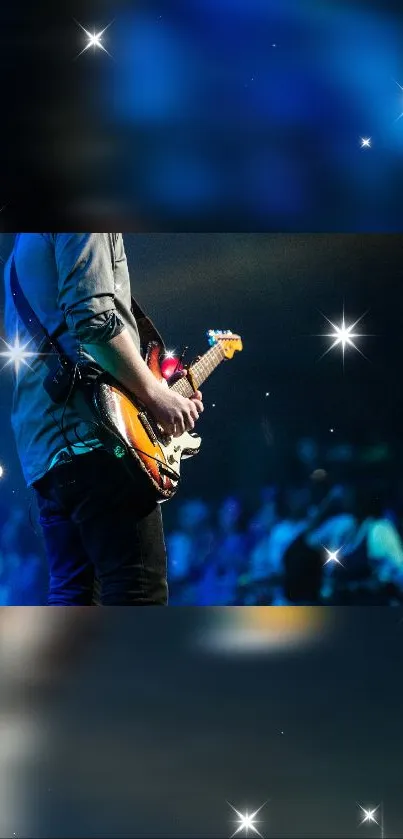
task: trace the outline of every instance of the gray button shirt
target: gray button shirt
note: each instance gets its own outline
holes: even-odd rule
[[[129,274],[122,234],[104,233],[22,233],[17,235],[13,251],[19,282],[30,305],[50,335],[62,325],[62,333],[57,340],[66,354],[74,363],[93,360],[84,345],[106,342],[119,334],[124,328],[128,329],[138,350],[140,342],[136,321],[131,311],[131,294]],[[55,404],[44,390],[43,383],[49,369],[42,358],[33,356],[26,359],[29,364],[21,364],[15,376],[12,415],[12,424],[24,476],[27,484],[31,485],[46,473],[60,451],[66,447],[66,438],[70,444],[94,440],[94,426],[82,421],[73,397],[65,407]],[[10,289],[10,268],[11,256],[5,267],[5,325],[7,342],[13,346],[18,335],[19,346],[27,346],[28,351],[35,351],[30,335],[17,315]]]

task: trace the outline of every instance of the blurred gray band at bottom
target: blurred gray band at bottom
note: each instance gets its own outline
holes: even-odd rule
[[[0,750],[0,839],[59,839],[92,837],[188,839],[232,836],[237,826],[228,802],[243,812],[252,812],[268,801],[261,813],[260,833],[281,839],[314,835],[350,839],[355,834],[357,801],[369,806],[384,800],[389,835],[397,835],[401,797],[398,783],[403,745],[401,719],[402,671],[396,664],[400,660],[402,617],[401,609],[279,607],[149,610],[8,607],[0,611],[0,715],[2,736]],[[228,645],[229,632],[238,639],[231,650]],[[200,635],[206,635],[207,644],[200,644]]]
[[[0,607],[0,837],[28,838],[43,835],[43,816],[33,793],[36,778],[52,755],[52,743],[56,729],[54,715],[71,671],[71,664],[76,661],[77,646],[93,614],[83,609],[63,609],[39,607]]]

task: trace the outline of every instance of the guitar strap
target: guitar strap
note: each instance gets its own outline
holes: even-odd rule
[[[10,274],[10,283],[11,291],[16,309],[18,314],[35,345],[37,352],[44,355],[49,365],[48,356],[54,352],[60,361],[63,355],[57,341],[57,339],[64,329],[64,324],[62,324],[50,335],[41,323],[30,305],[21,287],[18,279],[14,256],[11,261]]]
[[[30,336],[37,353],[41,355],[50,371],[44,383],[45,388],[54,401],[61,403],[69,392],[75,371],[75,365],[64,353],[58,342],[58,338],[68,329],[64,320],[50,335],[35,313],[27,299],[19,283],[14,257],[13,255],[10,268],[10,287],[17,313]],[[150,342],[157,342],[163,351],[165,347],[163,339],[151,320],[144,312],[133,296],[131,310],[136,320],[141,344],[144,350]]]
[[[150,342],[155,342],[161,345],[161,349],[165,351],[165,344],[160,334],[151,320],[144,312],[133,296],[131,297],[131,311],[136,320],[141,344],[145,349]]]

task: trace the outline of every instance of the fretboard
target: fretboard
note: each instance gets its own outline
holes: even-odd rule
[[[189,367],[196,387],[198,390],[204,382],[225,358],[225,354],[219,342],[212,347],[197,361]],[[189,397],[193,394],[193,389],[187,378],[182,378],[171,387],[185,397]]]

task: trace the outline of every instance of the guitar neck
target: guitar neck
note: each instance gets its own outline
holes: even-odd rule
[[[196,389],[200,389],[201,386],[221,362],[225,359],[225,354],[219,342],[212,347],[197,361],[190,367],[190,370]],[[184,377],[172,385],[172,389],[178,392],[183,396],[189,398],[194,391],[188,379]]]

